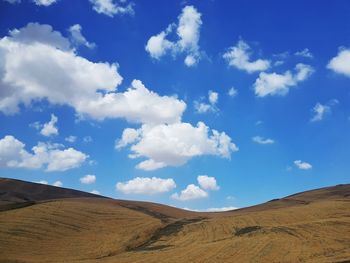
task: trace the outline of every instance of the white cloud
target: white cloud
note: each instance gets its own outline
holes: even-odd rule
[[[197,212],[222,212],[234,210],[239,208],[237,207],[229,206],[227,207],[210,208],[202,209],[194,209],[186,208],[188,207],[182,208],[185,210]]]
[[[268,138],[264,138],[260,136],[254,136],[252,139],[253,142],[260,144],[273,144],[275,141],[272,139]]]
[[[50,6],[52,4],[57,2],[59,0],[33,0],[36,5],[43,6]]]
[[[203,190],[199,187],[193,184],[191,184],[186,187],[186,188],[179,193],[181,194],[175,193],[171,196],[171,197],[176,200],[183,201],[198,199],[204,198],[208,197],[208,193]]]
[[[243,70],[249,73],[252,73],[258,71],[263,71],[267,70],[270,66],[270,60],[258,59],[254,61],[250,61],[251,53],[251,49],[249,45],[244,41],[243,40],[239,40],[236,46],[231,47],[224,53],[223,57],[227,62],[230,66],[235,67],[241,70]]]
[[[100,192],[97,190],[92,190],[90,193],[98,195],[100,195]]]
[[[143,123],[141,137],[131,146],[133,153],[130,157],[144,157],[149,158],[138,165],[139,168],[149,170],[167,166],[177,166],[185,163],[193,157],[208,154],[229,158],[232,151],[236,151],[237,147],[231,142],[231,138],[225,134],[209,129],[205,124],[194,127],[190,124],[181,122],[182,115],[186,107],[185,102],[173,96],[160,96],[146,88],[140,80],[133,80],[130,87],[125,92],[117,92],[117,87],[123,81],[117,70],[117,64],[101,63],[95,63],[77,55],[67,39],[47,25],[29,24],[24,28],[12,30],[9,36],[0,39],[0,85],[2,89],[0,96],[0,111],[6,114],[13,114],[19,112],[20,105],[31,106],[32,102],[44,100],[51,104],[58,105],[68,105],[75,109],[78,116],[83,120],[85,116],[98,120],[102,120],[106,118],[123,118],[130,122]],[[69,148],[61,153],[71,159],[78,158],[79,162],[85,160],[88,156],[76,154],[73,149]],[[150,141],[162,141],[165,140],[166,149],[157,149],[153,150],[145,144]],[[48,170],[60,169],[55,161],[51,160],[46,162]],[[185,34],[186,30],[180,30],[184,40],[181,45],[185,45],[192,38]],[[190,140],[183,134],[178,135],[173,133],[173,129],[190,133]],[[153,137],[157,132],[164,133],[160,138]],[[177,141],[176,145],[171,149],[175,143],[168,140]],[[64,162],[70,167],[68,159]],[[201,137],[193,139],[192,135]],[[159,154],[165,154],[162,158]],[[209,138],[208,132],[212,133]],[[73,162],[72,167],[76,167]]]
[[[63,186],[63,183],[60,181],[55,181],[52,185],[52,186],[61,187]],[[40,181],[35,182],[37,183],[47,185],[49,184],[48,181],[44,180],[40,180]]]
[[[25,150],[25,144],[10,135],[8,135],[1,139],[0,140],[0,167],[13,168],[18,168],[39,169],[45,167],[47,172],[60,171],[64,171],[79,167],[89,156],[72,148],[60,149],[63,146],[55,144],[48,144],[39,142],[37,145],[32,148],[32,153]]]
[[[77,138],[78,137],[74,136],[71,135],[67,137],[66,136],[65,141],[72,143],[76,142]]]
[[[198,62],[196,58],[197,57],[195,57],[191,55],[187,55],[184,61],[185,65],[189,67],[195,66]]]
[[[45,180],[41,180],[36,182],[37,183],[47,185],[48,185],[48,182]]]
[[[49,160],[46,171],[64,171],[75,168],[79,167],[88,157],[87,155],[83,153],[72,148],[67,148],[69,149],[61,150],[53,150],[49,152]]]
[[[153,170],[168,166],[179,166],[184,164],[193,157],[204,155],[214,155],[226,158],[230,158],[232,152],[238,151],[237,146],[232,142],[230,137],[223,132],[219,132],[215,130],[210,130],[203,122],[199,122],[196,127],[186,123],[178,122],[180,123],[154,125],[144,125],[134,133],[140,134],[137,140],[133,141],[130,147],[132,153],[129,158],[147,157],[147,160],[138,164],[137,168],[148,170]],[[126,141],[122,139],[122,145],[127,146]]]
[[[327,68],[339,74],[342,74],[348,77],[350,77],[350,49],[341,49],[335,57],[331,59],[327,66]]]
[[[126,182],[118,182],[116,185],[116,189],[119,191],[123,192],[125,194],[139,194],[150,195],[168,192],[175,188],[177,186],[176,185],[173,179],[169,178],[170,179],[163,179],[155,177],[150,178],[146,177],[137,177],[133,179]]]
[[[209,90],[208,93],[208,99],[209,103],[202,102],[198,101],[194,101],[194,107],[197,113],[205,113],[210,111],[212,112],[216,112],[218,109],[216,105],[218,101],[219,95],[218,93],[211,90]]]
[[[182,11],[178,18],[178,24],[170,24],[167,29],[154,36],[150,37],[144,49],[149,53],[152,58],[158,59],[170,52],[174,56],[175,56],[181,53],[187,54],[186,55],[184,62],[186,66],[190,67],[196,65],[200,57],[200,52],[198,43],[200,36],[200,28],[202,24],[201,15],[194,6],[185,6]],[[176,32],[178,37],[177,41],[173,42],[167,39],[167,36],[172,33],[176,26]]]
[[[90,0],[93,6],[93,10],[100,14],[104,14],[111,17],[118,14],[122,15],[125,14],[133,15],[134,14],[133,3],[126,3],[128,2],[124,0],[120,0],[118,4],[117,1],[109,0]]]
[[[217,184],[215,177],[210,177],[206,175],[199,175],[197,178],[198,183],[202,189],[209,190],[219,190],[220,188]]]
[[[170,123],[179,121],[186,106],[184,102],[174,97],[162,96],[162,97],[146,88],[140,80],[134,80],[128,90],[123,93],[111,93],[107,94],[105,99],[98,102],[99,108],[103,109],[103,114],[109,116],[122,117],[132,122],[151,123]]]
[[[213,91],[209,90],[208,95],[209,102],[213,105],[217,103],[218,99],[218,95],[219,97],[218,93]]]
[[[300,169],[303,170],[307,170],[312,169],[312,165],[310,163],[304,162],[300,160],[296,160],[295,162],[294,160],[294,164]]]
[[[313,111],[314,115],[311,119],[311,122],[320,121],[322,120],[324,116],[330,112],[330,106],[326,105],[323,105],[319,103],[318,103],[314,106]]]
[[[136,166],[136,168],[143,170],[150,171],[162,168],[167,166],[168,165],[164,162],[159,162],[152,160],[154,159],[149,159],[144,161],[143,161]]]
[[[51,120],[49,122],[44,124],[40,132],[43,136],[47,136],[48,137],[54,135],[58,135],[58,128],[55,126],[58,120],[58,118],[53,114],[51,114]]]
[[[212,208],[208,208],[202,211],[211,212],[221,212],[235,210],[239,208],[237,207],[230,206],[226,207]]]
[[[173,50],[176,50],[176,44],[175,44],[165,38],[170,33],[171,33],[173,25],[171,23],[166,30],[161,32],[157,35],[153,36],[149,39],[145,48],[152,58],[157,59],[159,59],[169,51],[173,52]]]
[[[325,116],[330,114],[332,110],[332,106],[333,106],[338,103],[338,100],[332,99],[334,100],[332,100],[325,104],[318,103],[314,106],[312,110],[314,115],[311,119],[310,121],[312,122],[321,121]]]
[[[80,182],[83,184],[92,184],[96,182],[96,176],[94,175],[87,174],[89,175],[85,175],[85,176],[80,178]]]
[[[77,24],[75,24],[69,28],[69,31],[71,35],[72,42],[77,46],[78,46],[82,45],[87,47],[88,48],[92,49],[96,47],[96,45],[97,44],[88,42],[84,36],[82,34],[82,29],[81,25]]]
[[[227,93],[230,97],[234,97],[237,96],[238,92],[237,89],[236,89],[233,87],[231,87],[228,91],[228,93]]]
[[[269,73],[261,72],[256,80],[254,84],[255,94],[259,97],[264,97],[268,95],[286,95],[289,91],[290,88],[307,79],[315,70],[309,65],[298,63],[295,68],[295,74],[292,74],[289,70],[282,74],[274,73]]]
[[[194,107],[197,113],[205,113],[211,111],[215,111],[215,108],[211,105],[203,102],[195,101],[194,103]]]
[[[9,48],[13,48],[12,42],[30,45],[31,44],[39,43],[48,45],[64,51],[69,51],[71,46],[69,40],[63,37],[61,33],[57,31],[53,31],[52,26],[46,24],[32,23],[28,23],[25,27],[18,29],[14,29],[9,31],[10,37],[6,40],[10,42],[5,42],[6,38],[1,40],[3,48],[7,47]]]
[[[313,55],[308,48],[306,48],[300,51],[295,52],[295,55],[298,56],[308,58],[313,58]]]
[[[51,118],[49,122],[42,124],[39,122],[30,123],[29,126],[38,130],[40,130],[40,134],[44,136],[49,137],[53,135],[59,135],[58,128],[55,126],[58,120],[58,118],[53,114],[51,114]],[[71,139],[75,139],[73,138],[68,138]],[[67,138],[66,139],[67,141]]]
[[[55,182],[51,185],[58,187],[62,187],[63,185],[64,184],[60,181],[57,181]]]
[[[2,62],[0,66],[1,70],[1,84],[4,92],[0,96],[0,110],[8,114],[18,112],[20,102],[28,106],[34,100],[38,100],[47,99],[50,103],[57,104],[67,104],[74,107],[79,112],[84,113],[84,109],[88,103],[96,103],[107,98],[97,91],[113,91],[116,86],[121,83],[122,79],[117,71],[117,66],[106,63],[93,63],[83,58],[78,56],[72,50],[66,50],[66,45],[62,46],[65,42],[62,41],[63,37],[58,32],[50,31],[51,27],[46,25],[33,24],[28,24],[28,26],[19,30],[14,30],[9,33],[14,36],[5,37],[0,40],[0,55]]]
[[[77,55],[70,47],[60,33],[53,31],[49,25],[29,24],[24,28],[11,31],[10,36],[0,39],[0,84],[2,88],[0,95],[0,111],[6,114],[13,114],[18,112],[20,103],[29,107],[33,101],[47,100],[50,104],[68,105],[74,108],[77,114],[100,120],[107,118],[124,118],[131,122],[152,123],[167,123],[178,121],[186,107],[185,103],[172,96],[161,96],[149,90],[138,80],[134,80],[129,88],[124,92],[116,92],[116,87],[121,83],[122,79],[117,70],[117,64],[101,63],[93,63],[84,58]]]
[[[140,136],[140,130],[135,129],[131,128],[127,128],[123,130],[122,137],[121,139],[117,140],[115,144],[115,148],[118,149],[122,148],[129,144],[131,144],[138,140]]]
[[[198,43],[200,35],[200,28],[202,24],[201,15],[197,10],[197,9],[192,6],[185,6],[182,11],[179,17],[179,23],[177,29],[177,35],[180,37],[177,43],[182,51],[189,51],[191,55],[196,56],[199,48]]]

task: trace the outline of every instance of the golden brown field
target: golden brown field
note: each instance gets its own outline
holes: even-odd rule
[[[0,262],[17,263],[32,262],[70,262],[75,263],[108,262],[350,262],[350,185],[341,185],[302,193],[249,208],[219,213],[199,213],[186,211],[162,205],[142,202],[113,200],[79,192],[0,178]]]

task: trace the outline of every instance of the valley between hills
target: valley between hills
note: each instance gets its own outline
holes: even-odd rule
[[[339,185],[300,193],[254,206],[225,212],[207,213],[193,212],[155,203],[121,200],[117,200],[74,190],[3,178],[0,182],[0,263],[65,262],[73,263],[152,262],[337,262],[350,262],[350,185]]]

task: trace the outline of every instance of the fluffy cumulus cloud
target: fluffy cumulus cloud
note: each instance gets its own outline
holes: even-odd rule
[[[232,142],[230,137],[223,132],[212,130],[201,121],[195,127],[188,123],[180,122],[171,124],[149,125],[143,125],[140,129],[134,130],[129,129],[124,132],[121,139],[117,143],[118,148],[131,144],[130,148],[132,152],[129,158],[136,158],[143,157],[148,158],[137,165],[137,168],[145,170],[153,170],[168,166],[179,166],[184,164],[193,157],[205,155],[214,155],[226,158],[230,158],[232,152],[238,151],[238,147]]]
[[[1,39],[2,48],[5,49],[6,45],[9,49],[11,47],[11,43],[15,42],[16,43],[29,45],[32,44],[39,43],[54,47],[61,50],[65,51],[69,51],[71,45],[68,39],[62,36],[60,32],[56,31],[55,32],[51,26],[46,24],[32,23],[28,23],[25,27],[18,29],[14,29],[9,31],[9,36]]]
[[[48,156],[47,161],[47,168],[46,170],[50,172],[53,171],[64,171],[75,168],[80,167],[83,162],[88,158],[88,155],[74,149],[75,148],[70,148],[62,150],[53,148],[51,150],[49,146],[47,152]]]
[[[178,24],[171,24],[163,31],[158,34],[151,37],[148,41],[145,48],[152,58],[159,59],[163,56],[169,53],[175,56],[179,54],[185,54],[184,64],[189,67],[196,65],[200,57],[200,49],[198,44],[200,36],[200,28],[202,24],[201,15],[194,6],[185,6],[182,11],[178,18]],[[167,37],[174,32],[176,27],[177,41],[172,41],[168,40]]]
[[[53,114],[51,114],[51,120],[48,122],[44,124],[40,132],[43,136],[47,136],[48,137],[54,135],[58,135],[58,128],[55,126],[58,120],[58,118]]]
[[[218,101],[219,97],[219,95],[217,92],[210,90],[209,89],[208,96],[208,103],[201,101],[194,101],[194,106],[197,113],[216,112],[218,109],[216,105]]]
[[[331,114],[332,110],[332,107],[337,104],[338,104],[338,100],[334,99],[325,104],[318,103],[312,108],[313,116],[310,121],[313,122],[315,122],[323,120],[325,116]]]
[[[118,72],[118,64],[100,63],[95,63],[77,55],[74,50],[70,48],[70,43],[59,32],[53,31],[49,25],[29,24],[25,27],[10,32],[10,36],[0,39],[0,84],[2,88],[0,95],[0,111],[6,114],[18,113],[20,105],[30,105],[33,101],[46,100],[53,104],[64,104],[73,107],[78,114],[100,120],[107,118],[124,118],[132,122],[165,123],[177,121],[181,116],[186,107],[186,103],[171,96],[161,96],[149,90],[138,80],[134,80],[129,88],[124,92],[117,92],[116,87],[121,83],[122,79]]]
[[[32,148],[32,153],[27,151],[25,148],[25,144],[20,141],[11,135],[8,135],[1,139],[0,140],[0,167],[9,168],[21,168],[36,169],[45,168],[45,170],[49,172],[58,171],[64,171],[78,167],[82,165],[89,156],[73,148],[61,149],[62,145],[42,143],[39,142],[37,145]]]
[[[220,188],[217,184],[215,177],[211,177],[206,175],[199,175],[197,178],[198,183],[201,188],[207,190],[219,190]]]
[[[224,53],[223,58],[227,61],[228,65],[234,67],[238,69],[243,70],[249,73],[253,73],[259,71],[263,71],[267,70],[270,66],[270,61],[268,60],[263,59],[259,59],[252,61],[251,60],[251,49],[249,45],[244,41],[243,40],[239,40],[236,46],[231,47]]]
[[[186,188],[179,193],[175,193],[170,197],[172,198],[179,201],[185,201],[204,198],[208,197],[208,192],[206,191],[213,190],[215,191],[220,189],[220,188],[217,184],[215,177],[211,177],[206,175],[200,175],[197,177],[197,181],[199,185],[199,186],[193,184],[189,184]]]
[[[96,182],[96,176],[94,175],[87,174],[89,175],[84,175],[86,176],[82,177],[79,179],[82,184],[92,184]]]
[[[312,165],[309,163],[299,160],[295,160],[294,163],[296,167],[302,170],[307,170],[312,169]]]
[[[154,177],[150,178],[146,177],[137,177],[133,179],[126,182],[118,182],[116,185],[116,189],[121,192],[125,194],[137,194],[150,195],[163,193],[168,192],[172,190],[176,187],[176,185],[173,179],[169,178],[170,179],[165,179]]]
[[[231,153],[237,150],[230,137],[224,133],[209,129],[204,123],[200,123],[196,126],[181,122],[182,116],[186,108],[186,103],[174,96],[161,96],[150,90],[139,80],[133,80],[129,88],[122,92],[116,90],[123,80],[118,71],[118,65],[100,62],[92,62],[78,55],[69,40],[58,32],[53,30],[51,26],[32,23],[23,28],[11,30],[9,35],[0,39],[0,85],[2,89],[0,95],[0,111],[6,114],[14,114],[19,112],[22,106],[30,107],[34,101],[46,101],[51,104],[58,105],[67,105],[73,108],[79,117],[83,118],[87,117],[97,120],[102,120],[106,118],[123,118],[130,122],[141,123],[142,127],[135,132],[128,130],[123,134],[123,138],[118,142],[116,147],[120,148],[131,144],[132,158],[145,157],[145,161],[141,162],[137,167],[146,170],[152,170],[167,166],[178,166],[183,164],[193,157],[208,154],[229,158]],[[183,47],[190,45],[192,27],[186,30],[187,20],[191,20],[186,12],[192,15],[193,7],[184,8],[180,25],[179,33],[182,37],[178,44]],[[209,102],[212,106],[218,101],[218,95],[212,91],[209,95]],[[52,160],[48,165],[47,170],[54,170],[57,164]],[[65,151],[64,155],[74,155],[75,151],[71,148]],[[54,117],[49,127],[53,128],[56,121]]]
[[[252,139],[252,141],[256,143],[265,145],[268,144],[273,144],[275,141],[273,139],[261,137],[262,136],[254,136]]]
[[[136,141],[140,138],[140,134],[141,130],[139,128],[138,130],[131,128],[127,128],[123,130],[122,137],[121,139],[117,140],[115,145],[116,149],[119,149],[124,147],[135,142]]]
[[[58,187],[62,187],[63,185],[64,184],[60,181],[56,181],[51,185]]]
[[[288,94],[290,88],[296,86],[300,82],[305,81],[315,70],[309,65],[298,63],[295,68],[295,72],[293,73],[289,70],[282,74],[275,73],[275,72],[271,73],[261,72],[256,80],[254,84],[255,94],[259,97],[264,97],[270,95],[284,95]]]
[[[193,184],[189,184],[185,189],[180,192],[180,194],[176,193],[174,193],[171,197],[176,200],[182,201],[186,201],[191,200],[204,198],[208,197],[208,193],[199,187]]]
[[[335,57],[331,59],[327,66],[327,68],[339,74],[346,75],[344,76],[350,77],[350,49],[341,49]]]
[[[96,45],[97,44],[88,42],[84,36],[82,34],[82,28],[79,24],[75,24],[69,28],[69,31],[71,35],[71,39],[73,43],[77,46],[79,46],[81,45],[91,49],[95,48]]]
[[[93,10],[100,14],[103,14],[112,17],[115,15],[122,15],[126,14],[133,15],[134,13],[133,3],[129,3],[125,0],[122,0],[118,2],[117,1],[109,0],[90,0],[90,2],[93,6]]]

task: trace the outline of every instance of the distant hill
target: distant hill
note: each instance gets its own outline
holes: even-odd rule
[[[65,262],[71,263],[158,262],[315,262],[350,262],[350,184],[313,190],[270,201],[260,205],[226,212],[208,213],[197,213],[155,203],[121,200],[116,200],[74,190],[4,178],[0,182],[0,263]]]
[[[342,200],[350,198],[350,184],[343,184],[339,185],[312,190],[294,194],[283,198],[271,200],[265,203],[257,205],[236,210],[237,211],[241,210],[248,211],[261,211],[270,209],[283,208],[294,206],[312,204],[310,203],[318,202],[336,200]]]
[[[36,202],[41,201],[45,201],[55,199],[69,198],[88,197],[95,197],[102,198],[102,196],[97,195],[85,192],[61,187],[57,187],[49,185],[41,184],[12,179],[0,178],[0,211],[34,204]]]

